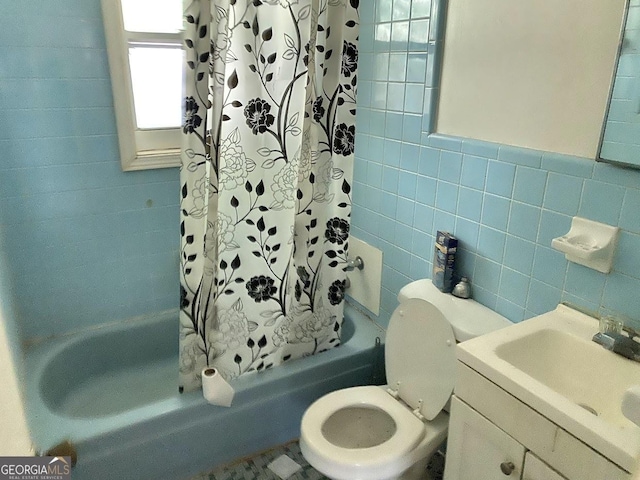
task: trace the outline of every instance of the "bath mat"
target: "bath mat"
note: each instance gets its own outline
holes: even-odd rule
[[[302,467],[288,456],[283,454],[266,466],[270,470],[283,480],[285,480],[302,468]]]

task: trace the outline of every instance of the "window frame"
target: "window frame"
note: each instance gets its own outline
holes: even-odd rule
[[[138,42],[146,44],[175,45],[182,47],[182,34],[129,32],[125,31],[121,4],[120,0],[101,0],[104,26],[118,136],[121,165],[123,171],[132,171],[176,167],[180,165],[180,147],[181,127],[162,129],[138,129],[136,124],[134,100],[129,59],[129,42]]]

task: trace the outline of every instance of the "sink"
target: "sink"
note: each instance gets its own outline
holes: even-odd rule
[[[620,358],[593,342],[560,330],[545,328],[497,346],[495,351],[497,356],[549,388],[562,395],[578,406],[612,424],[622,427],[627,426],[629,421],[623,414],[620,407],[626,391],[630,386],[640,384],[640,365]]]
[[[563,305],[559,305],[555,310],[511,326],[459,344],[457,348],[458,359],[557,425],[628,471],[633,471],[636,457],[640,454],[640,427],[623,415],[621,408],[626,391],[640,383],[640,364],[610,352],[591,340],[598,331],[598,320]]]

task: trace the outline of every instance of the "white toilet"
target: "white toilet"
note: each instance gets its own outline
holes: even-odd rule
[[[445,410],[453,390],[456,366],[455,343],[511,325],[507,319],[472,300],[463,300],[441,292],[428,280],[419,280],[404,287],[398,295],[399,305],[393,313],[386,333],[385,358],[388,387],[368,386],[348,388],[330,393],[317,400],[306,410],[301,423],[300,448],[308,463],[328,477],[335,480],[358,480],[427,479],[426,467],[431,457],[446,438],[448,425],[448,415]]]

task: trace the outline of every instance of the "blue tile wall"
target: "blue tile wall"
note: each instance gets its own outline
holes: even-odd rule
[[[21,340],[61,334],[107,322],[176,307],[178,296],[178,170],[174,169],[122,173],[120,166],[115,121],[99,0],[52,0],[48,2],[0,0],[0,9],[4,16],[0,21],[0,156],[0,268],[12,287],[0,293],[10,298]]]
[[[368,118],[357,132],[356,155],[358,163],[367,163],[367,176],[355,178],[353,221],[353,234],[384,251],[380,323],[385,325],[395,307],[398,290],[409,281],[430,276],[435,231],[450,230],[460,238],[459,271],[472,279],[476,299],[516,322],[553,309],[561,301],[569,301],[591,309],[614,310],[640,321],[640,173],[587,159],[432,134],[432,103],[437,96],[438,62],[441,17],[438,13],[439,5],[428,0],[378,0],[361,3],[360,86],[357,115]],[[551,239],[567,232],[574,214],[620,227],[622,231],[613,272],[607,275],[567,262],[561,253],[551,249]],[[422,109],[415,109],[419,88],[424,88]],[[422,118],[420,132],[415,132],[415,116]],[[393,97],[403,92],[404,103]]]

